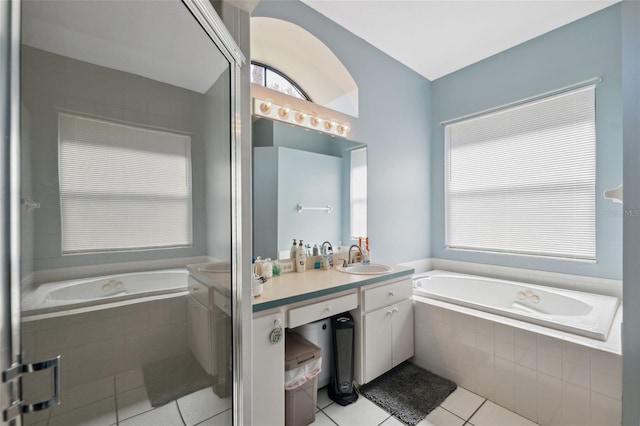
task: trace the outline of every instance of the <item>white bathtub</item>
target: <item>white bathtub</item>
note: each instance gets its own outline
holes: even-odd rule
[[[607,339],[615,314],[620,302],[614,297],[587,293],[516,282],[442,271],[432,271],[414,277],[414,294],[512,318],[604,341]]]
[[[187,290],[188,271],[184,269],[171,269],[166,270],[112,275],[41,284],[31,291],[24,291],[21,304],[23,316],[27,316],[53,312],[63,311],[141,298],[145,299],[155,296],[183,292]]]

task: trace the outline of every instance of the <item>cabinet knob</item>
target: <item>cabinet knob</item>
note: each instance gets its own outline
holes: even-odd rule
[[[393,315],[394,314],[398,312],[398,308],[394,307],[392,311]]]
[[[326,313],[327,312],[330,312],[332,309],[333,308],[329,305],[328,304],[325,308]]]
[[[198,290],[198,288],[193,288],[192,290],[193,292],[197,292]]]
[[[387,316],[392,315],[392,311],[391,310],[387,310],[386,314]]]
[[[395,292],[393,291],[389,291],[389,295],[391,296],[395,296]]]

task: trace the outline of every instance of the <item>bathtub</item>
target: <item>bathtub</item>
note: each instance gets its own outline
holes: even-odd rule
[[[603,341],[607,340],[620,301],[614,297],[580,292],[523,283],[442,271],[433,271],[414,276],[414,295],[421,296],[491,313]]]
[[[147,300],[160,295],[179,293],[187,291],[188,270],[184,269],[165,270],[111,275],[42,284],[31,290],[24,291],[21,304],[23,317],[53,312],[64,311],[137,299]]]

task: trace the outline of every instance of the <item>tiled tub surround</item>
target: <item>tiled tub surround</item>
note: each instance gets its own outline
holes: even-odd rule
[[[414,295],[439,300],[539,325],[604,341],[607,337],[620,301],[615,297],[548,287],[526,283],[444,271],[432,271],[414,276]]]
[[[617,312],[608,340],[603,342],[539,326],[430,299],[414,296],[415,336],[415,363],[454,381],[459,385],[541,425],[596,426],[619,425],[621,421],[622,363],[620,333],[621,309]]]
[[[61,355],[61,406],[55,411],[61,413],[79,404],[78,399],[83,396],[73,391],[85,385],[138,368],[152,362],[184,354],[189,351],[187,340],[187,303],[185,295],[156,296],[159,300],[134,303],[119,307],[94,310],[87,312],[33,320],[28,318],[22,322],[23,349],[26,363]],[[24,377],[24,394],[29,396],[30,402],[49,398],[51,387],[49,370],[42,373],[31,374]],[[25,415],[25,424],[32,424],[43,420],[49,413],[45,412]]]

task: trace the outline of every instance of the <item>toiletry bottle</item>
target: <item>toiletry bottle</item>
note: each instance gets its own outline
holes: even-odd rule
[[[262,268],[264,261],[260,256],[258,256],[255,261],[255,274],[259,276],[262,276]]]
[[[363,252],[363,264],[369,264],[370,262],[370,258],[369,241],[369,237],[366,237],[365,246],[365,248]]]
[[[306,268],[306,253],[304,245],[302,240],[300,240],[300,244],[299,244],[296,256],[296,268],[297,272],[305,272]]]
[[[314,244],[313,251],[313,256],[317,256],[319,255],[319,251],[318,246],[317,244]]]
[[[329,266],[329,268],[332,268],[333,266],[333,251],[332,247],[328,247],[327,252],[329,254],[327,254]]]
[[[296,239],[293,239],[293,244],[290,250],[290,259],[291,259],[295,260],[297,251]]]
[[[279,262],[277,260],[275,261],[274,262],[272,268],[272,273],[274,277],[276,277],[280,276],[281,270]]]
[[[273,266],[270,258],[268,258],[263,262],[262,267],[262,276],[266,279],[270,279],[273,275]]]

